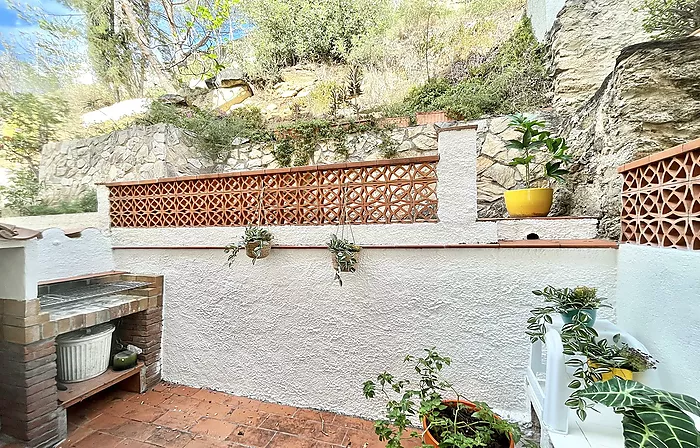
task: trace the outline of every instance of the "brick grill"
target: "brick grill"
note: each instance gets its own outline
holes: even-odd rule
[[[88,298],[78,302],[70,302],[63,308],[57,303],[43,311],[39,299],[23,301],[6,299],[0,299],[0,315],[2,322],[0,339],[0,433],[22,441],[26,446],[33,447],[50,446],[65,437],[66,430],[65,410],[59,400],[56,379],[57,371],[55,337],[61,334],[109,321],[117,323],[116,335],[126,344],[130,343],[144,350],[139,358],[145,364],[145,388],[151,387],[161,380],[161,367],[162,303],[163,276],[140,276],[128,274],[112,274],[93,278],[65,281],[60,284],[40,285],[40,292],[49,293],[51,288],[63,290],[87,286],[115,282],[140,282],[147,287],[122,291],[118,295],[105,298]],[[80,303],[85,303],[85,308],[81,311]]]

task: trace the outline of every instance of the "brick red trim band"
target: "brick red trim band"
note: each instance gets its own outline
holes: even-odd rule
[[[487,244],[474,244],[420,245],[370,245],[362,246],[362,249],[373,250],[373,249],[386,250],[427,249],[488,249],[511,248],[599,248],[618,249],[618,243],[613,241],[596,239],[591,239],[587,240],[527,240],[509,241],[505,240],[497,243]],[[225,246],[115,246],[112,250],[223,250]],[[316,245],[311,246],[274,245],[272,249],[296,250],[327,249],[327,246]]]

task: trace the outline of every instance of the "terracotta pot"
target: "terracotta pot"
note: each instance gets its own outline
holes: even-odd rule
[[[258,259],[266,258],[270,253],[271,247],[271,243],[268,241],[262,241],[262,248],[259,256],[256,256],[255,252],[254,252],[257,247],[259,247],[260,243],[258,240],[253,242],[246,243],[246,254],[249,258]]]
[[[424,430],[424,442],[437,448],[439,447],[439,444],[428,430],[428,423],[425,415],[422,419],[422,422]],[[465,400],[443,400],[442,403],[449,406],[459,403],[473,410],[479,410],[475,404]],[[509,448],[515,448],[515,443],[511,435],[510,438],[510,444]],[[497,419],[501,417],[496,416]]]
[[[410,126],[410,117],[389,117],[387,118],[383,118],[379,120],[378,124],[382,127],[389,127],[404,128]]]
[[[416,123],[419,125],[425,124],[429,124],[452,121],[447,116],[445,112],[441,111],[435,111],[433,112],[420,112],[416,113]]]

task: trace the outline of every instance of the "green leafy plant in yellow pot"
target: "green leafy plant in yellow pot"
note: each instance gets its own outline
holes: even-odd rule
[[[518,150],[520,154],[508,164],[514,167],[520,166],[524,167],[523,182],[526,188],[522,189],[510,190],[504,192],[506,207],[511,217],[535,217],[548,215],[552,205],[553,191],[550,184],[554,181],[564,182],[564,178],[569,172],[566,167],[571,161],[571,156],[567,153],[568,147],[563,137],[551,137],[551,132],[546,130],[544,122],[528,118],[523,115],[519,114],[512,117],[509,126],[521,134],[519,139],[508,140],[507,148]]]

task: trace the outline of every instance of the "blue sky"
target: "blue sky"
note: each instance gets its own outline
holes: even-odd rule
[[[13,34],[17,31],[25,31],[32,32],[35,28],[33,25],[20,19],[15,11],[9,8],[6,0],[0,0],[0,33]],[[54,14],[66,14],[74,12],[55,0],[20,0],[19,3],[35,7],[39,7],[48,12]]]

